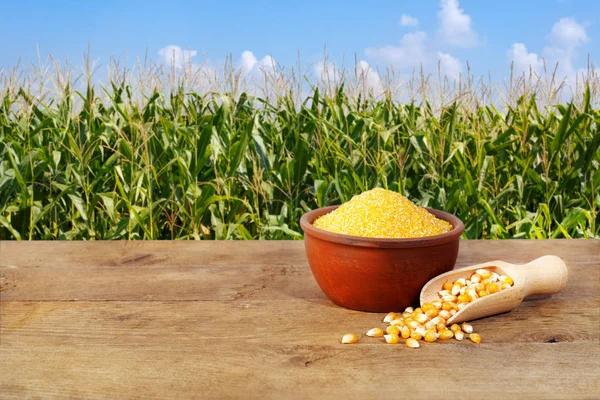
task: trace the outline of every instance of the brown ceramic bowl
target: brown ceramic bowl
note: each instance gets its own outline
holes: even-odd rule
[[[312,223],[320,216],[335,210],[338,206],[331,206],[310,211],[302,217],[300,222],[305,235],[305,245],[308,261],[316,281],[325,294],[335,303],[344,307],[361,311],[380,312],[401,311],[406,307],[417,303],[421,288],[433,277],[453,269],[458,255],[459,239],[464,229],[463,221],[448,213],[430,208],[426,209],[437,217],[450,223],[453,228],[450,232],[428,237],[403,239],[367,238],[334,233],[314,227]]]

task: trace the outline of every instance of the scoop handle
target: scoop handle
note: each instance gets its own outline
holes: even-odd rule
[[[526,283],[524,288],[525,292],[525,297],[531,295],[548,295],[557,293],[565,288],[568,278],[568,268],[562,259],[553,255],[547,255],[536,259],[524,265],[519,269],[524,273]]]

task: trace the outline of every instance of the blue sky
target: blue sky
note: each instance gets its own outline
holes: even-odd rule
[[[36,45],[43,56],[50,54],[60,60],[68,56],[72,63],[79,64],[90,43],[92,58],[107,66],[111,55],[123,57],[126,53],[130,62],[147,51],[154,60],[169,63],[175,50],[179,59],[200,63],[206,58],[211,65],[219,65],[229,54],[240,67],[254,68],[269,54],[279,65],[295,64],[299,52],[304,65],[319,65],[326,44],[329,60],[339,63],[344,59],[352,65],[356,55],[374,68],[392,65],[400,71],[408,72],[420,64],[433,71],[440,61],[445,72],[452,76],[465,72],[467,59],[475,75],[491,72],[493,77],[505,78],[511,60],[519,68],[541,69],[541,57],[562,63],[561,73],[568,76],[586,66],[588,52],[594,62],[599,53],[600,25],[600,1],[552,0],[488,1],[463,0],[383,1],[232,1],[120,1],[108,0],[97,2],[80,1],[4,0],[0,25],[0,68],[13,67],[20,58],[25,64],[37,61]]]

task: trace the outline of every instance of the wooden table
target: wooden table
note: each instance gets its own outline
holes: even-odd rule
[[[500,258],[512,262],[525,262],[545,254],[557,254],[568,263],[570,278],[565,291],[555,296],[528,300],[513,312],[473,322],[483,339],[480,345],[452,340],[423,345],[418,349],[382,344],[379,339],[365,338],[355,345],[340,345],[337,340],[346,332],[364,333],[369,328],[381,325],[382,314],[361,313],[337,307],[324,297],[312,277],[300,242],[0,242],[1,302],[0,339],[0,398],[62,397],[87,398],[375,398],[416,398],[416,394],[433,398],[553,398],[600,398],[600,240],[516,241],[462,241],[457,267]]]

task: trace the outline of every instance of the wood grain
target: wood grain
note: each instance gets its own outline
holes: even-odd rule
[[[373,327],[386,327],[381,321],[384,314],[358,312],[337,307],[326,301],[320,302],[284,300],[269,301],[251,300],[238,302],[200,302],[196,301],[166,302],[5,302],[2,307],[2,343],[16,343],[34,345],[41,342],[65,345],[100,345],[109,343],[121,346],[159,345],[166,340],[175,339],[200,347],[216,343],[259,343],[267,345],[283,343],[291,345],[336,345],[339,338],[346,332],[363,333]],[[600,312],[595,299],[583,299],[576,303],[564,298],[541,298],[525,302],[512,312],[472,322],[476,330],[484,337],[485,343],[520,343],[593,342],[599,340]],[[382,344],[384,339],[365,338],[359,345]],[[462,346],[461,342],[449,341],[440,344]]]
[[[2,298],[7,301],[26,300],[198,300],[275,299],[297,298],[312,299],[326,299],[315,283],[307,263],[302,242],[292,241],[258,242],[199,242],[192,245],[180,242],[0,242],[0,267]],[[600,240],[575,240],[535,241],[535,246],[527,246],[530,241],[513,240],[509,241],[462,241],[456,268],[496,259],[517,263],[524,263],[546,254],[556,254],[568,263],[570,279],[566,288],[559,296],[600,296],[600,269],[598,265],[600,258]]]
[[[446,398],[507,398],[540,399],[597,398],[600,389],[597,378],[598,345],[590,343],[526,344],[479,345],[476,349],[469,346],[424,346],[415,350],[396,345],[361,346],[289,345],[282,343],[277,345],[245,344],[237,346],[217,343],[207,347],[182,346],[173,348],[171,341],[167,341],[160,347],[123,348],[116,346],[56,346],[41,344],[35,347],[7,346],[3,351],[3,356],[26,367],[20,370],[8,368],[1,378],[4,398],[42,397],[105,398],[269,398],[277,399],[334,398],[364,399],[377,395],[422,398],[442,396]],[[462,360],[449,371],[440,372],[444,360]]]
[[[481,345],[453,340],[424,345],[415,350],[399,345],[385,345],[378,339],[362,337],[357,345],[341,345],[336,341],[346,332],[364,333],[369,327],[382,326],[380,314],[355,312],[335,306],[321,294],[311,275],[300,242],[223,242],[189,243],[161,242],[0,242],[0,398],[361,398],[376,396],[460,396],[464,398],[600,398],[600,240],[575,240],[571,241],[462,241],[457,267],[498,259],[522,264],[544,254],[556,254],[566,261],[571,279],[561,295],[530,297],[512,312],[475,321],[473,325],[483,339]]]

